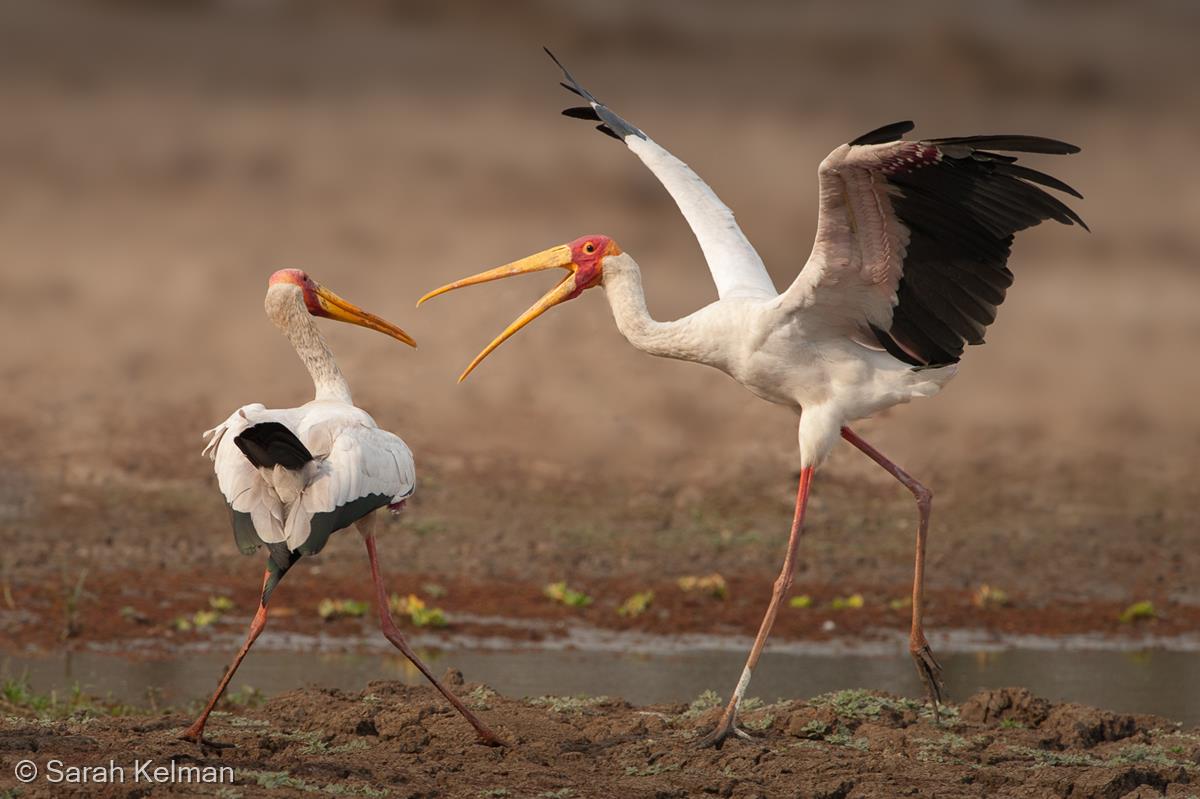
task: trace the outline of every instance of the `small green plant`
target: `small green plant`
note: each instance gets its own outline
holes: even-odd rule
[[[364,601],[349,599],[337,599],[325,598],[320,601],[317,610],[319,616],[324,620],[328,621],[344,617],[358,618],[364,616],[369,609],[369,604]]]
[[[695,699],[690,703],[687,710],[682,714],[683,718],[695,718],[714,708],[719,707],[722,703],[722,698],[714,691],[710,689],[704,691]]]
[[[705,593],[716,599],[725,600],[728,596],[728,589],[725,579],[718,573],[714,573],[704,576],[685,576],[678,579],[677,584],[680,589],[686,592],[696,591]]]
[[[891,599],[888,603],[889,610],[897,611],[907,609],[911,607],[912,603],[912,598],[907,596],[905,597]]]
[[[825,735],[829,732],[829,725],[819,720],[812,720],[803,725],[798,731],[798,737],[813,740],[823,739]]]
[[[866,751],[869,747],[869,741],[865,738],[855,737],[848,733],[838,731],[825,736],[824,739],[827,743],[853,748],[862,751]]]
[[[439,599],[445,597],[448,592],[445,587],[437,583],[427,582],[422,585],[421,590],[432,599]]]
[[[262,704],[265,700],[265,696],[262,691],[249,685],[245,685],[233,691],[227,692],[224,697],[224,701],[229,704],[245,708],[256,707]]]
[[[921,708],[921,704],[906,698],[895,699],[874,694],[864,689],[850,689],[822,695],[811,699],[811,705],[818,707],[831,707],[840,718],[866,719],[878,717],[884,709],[897,712],[916,711]]]
[[[546,585],[542,591],[545,596],[555,602],[571,607],[582,608],[593,604],[593,598],[584,593],[570,588],[564,580]]]
[[[556,713],[581,713],[610,701],[607,696],[597,696],[591,697],[583,695],[575,696],[542,696],[529,699],[529,703],[536,706],[545,707]]]
[[[485,711],[491,709],[490,701],[498,695],[485,685],[478,685],[468,694],[463,698],[468,706],[475,710]]]
[[[788,602],[789,607],[799,609],[806,609],[812,607],[813,601],[809,595],[805,594],[791,597]]]
[[[223,596],[214,596],[209,598],[209,607],[214,611],[218,613],[224,613],[228,612],[234,608],[234,602],[229,597]]]
[[[637,617],[646,611],[652,603],[654,598],[654,592],[651,590],[636,593],[627,598],[617,609],[618,615],[629,618]]]
[[[1004,729],[1023,729],[1027,726],[1018,719],[1012,718],[1006,718],[1001,720],[999,726]]]
[[[445,613],[441,608],[429,607],[421,598],[414,594],[404,597],[394,594],[389,599],[389,607],[393,613],[408,617],[413,625],[419,627],[443,627],[448,624]]]
[[[1118,617],[1120,622],[1127,624],[1156,618],[1158,614],[1154,604],[1148,600],[1142,600],[1129,605]]]
[[[150,620],[147,616],[130,605],[120,607],[118,613],[121,618],[129,622],[139,624],[148,624]]]
[[[196,612],[193,616],[191,621],[194,628],[201,629],[209,626],[215,622],[221,615],[219,612],[211,610],[202,610]]]
[[[854,594],[847,597],[838,597],[833,599],[830,604],[831,609],[837,611],[849,609],[860,609],[864,607],[865,602],[862,594]]]
[[[977,607],[983,609],[999,608],[1008,606],[1010,603],[1009,595],[1001,589],[983,583],[972,595],[972,603]]]
[[[510,791],[506,788],[499,787],[495,788],[481,789],[478,796],[485,797],[505,797],[510,796]]]
[[[775,721],[775,715],[770,713],[764,713],[754,718],[748,718],[743,721],[743,726],[747,729],[757,732],[761,732],[771,728]]]
[[[139,709],[106,699],[99,699],[85,694],[78,682],[73,684],[69,692],[64,696],[53,690],[46,694],[36,693],[29,682],[27,672],[18,677],[5,677],[0,680],[0,714],[5,713],[45,720],[69,718],[84,718],[98,716],[128,716]]]
[[[1090,755],[1038,749],[1025,746],[1009,746],[1009,752],[1029,758],[1040,764],[1055,766],[1099,766],[1104,762]]]

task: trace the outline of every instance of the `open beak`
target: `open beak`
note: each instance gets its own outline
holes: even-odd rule
[[[576,286],[575,273],[579,267],[573,262],[571,250],[567,245],[560,245],[508,264],[451,283],[429,292],[418,301],[417,306],[433,297],[456,289],[522,274],[556,268],[562,268],[571,272],[567,276],[522,314],[491,342],[470,364],[458,378],[461,383],[481,361],[515,333],[552,307],[578,295],[580,289]]]
[[[332,319],[360,326],[383,333],[415,348],[417,343],[405,331],[381,318],[358,307],[321,285],[317,284],[314,287],[318,303],[325,316]]]

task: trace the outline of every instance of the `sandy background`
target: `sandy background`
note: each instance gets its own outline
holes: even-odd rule
[[[1081,569],[1102,556],[1113,563],[1103,580],[1161,583],[1177,597],[1196,597],[1186,576],[1197,560],[1195,456],[1200,445],[1200,94],[1194,88],[1200,9],[1189,3],[1009,2],[968,9],[964,3],[340,3],[338,12],[316,2],[15,2],[0,3],[0,517],[11,561],[29,571],[54,568],[84,553],[134,558],[121,541],[135,526],[168,548],[182,540],[233,558],[208,463],[199,457],[200,433],[244,402],[293,405],[310,397],[311,385],[285,341],[262,316],[261,299],[269,272],[284,266],[303,268],[340,293],[406,328],[421,344],[416,352],[349,326],[325,326],[357,401],[413,447],[433,489],[425,510],[466,541],[500,526],[493,505],[524,509],[524,533],[582,490],[591,496],[578,507],[602,520],[627,517],[648,491],[672,509],[718,498],[729,518],[758,512],[750,505],[769,496],[770,524],[786,524],[796,428],[789,412],[764,404],[715,371],[636,353],[616,331],[598,293],[549,315],[496,353],[461,387],[453,380],[469,359],[550,282],[533,276],[441,299],[416,311],[413,302],[436,284],[593,231],[611,234],[643,267],[650,309],[660,319],[680,316],[715,298],[715,292],[692,236],[665,193],[630,153],[586,126],[557,116],[569,99],[539,47],[552,45],[586,86],[698,170],[734,210],[782,289],[806,259],[815,227],[815,166],[833,147],[881,124],[908,117],[928,136],[1023,131],[1077,142],[1084,152],[1071,158],[1034,158],[1030,164],[1066,179],[1088,198],[1074,205],[1094,231],[1048,225],[1019,237],[1011,264],[1017,278],[986,346],[970,349],[958,378],[941,396],[896,410],[861,431],[935,489],[945,512],[934,532],[990,542],[974,562],[966,545],[939,556],[954,580],[1008,557],[1013,581],[1054,581],[1061,562]],[[855,509],[864,528],[883,529],[898,555],[910,545],[904,496],[857,454],[840,448],[816,488],[825,565],[849,575],[883,535],[856,537],[844,511]],[[777,559],[785,527],[766,540],[758,568]],[[424,555],[453,570],[459,549]],[[520,552],[501,545],[488,556],[501,561]],[[884,576],[904,580],[906,555]],[[888,505],[862,506],[864,495],[888,496]],[[587,540],[602,551],[608,532]]]

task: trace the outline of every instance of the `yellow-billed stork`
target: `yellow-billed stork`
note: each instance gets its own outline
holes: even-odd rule
[[[979,344],[1014,278],[1006,265],[1015,233],[1048,219],[1087,227],[1076,213],[1041,187],[1081,196],[1062,181],[1019,164],[1005,152],[1071,154],[1079,148],[1056,140],[1025,135],[993,135],[914,140],[902,139],[914,126],[906,121],[879,128],[835,149],[818,168],[819,216],[813,252],[788,289],[778,293],[761,259],[718,197],[688,166],[588,93],[555,58],[565,77],[564,87],[587,101],[564,115],[596,122],[600,131],[623,142],[661,181],[695,234],[717,287],[719,300],[681,319],[661,323],[648,314],[638,264],[607,235],[590,235],[434,290],[421,300],[461,287],[540,270],[566,268],[567,276],[490,343],[463,372],[460,381],[499,345],[543,311],[602,285],[620,332],[637,348],[657,356],[700,362],[724,371],[759,397],[797,412],[801,470],[795,512],[783,565],[746,664],[717,728],[702,743],[719,747],[730,734],[746,735],[735,726],[738,709],[782,601],[790,587],[812,476],[840,436],[885,469],[916,497],[918,515],[909,649],[937,718],[941,671],[923,631],[923,577],[932,492],[855,434],[847,425],[910,399],[932,396],[953,377],[965,344]]]
[[[270,409],[258,403],[241,407],[222,423],[204,434],[208,443],[203,453],[212,457],[219,487],[229,507],[236,543],[246,555],[265,545],[269,553],[259,604],[244,642],[199,718],[181,736],[184,740],[213,745],[202,736],[208,718],[249,649],[265,627],[270,597],[283,576],[301,557],[319,554],[332,533],[354,524],[365,540],[382,632],[476,729],[480,741],[495,746],[501,740],[434,676],[409,645],[392,619],[378,564],[374,531],[376,510],[386,507],[398,510],[415,489],[415,464],[409,448],[398,436],[379,428],[369,414],[354,405],[350,390],[313,318],[324,317],[376,330],[414,347],[415,341],[400,328],[348,302],[297,269],[283,269],[270,276],[264,305],[268,317],[288,338],[313,380],[316,398],[296,408]]]

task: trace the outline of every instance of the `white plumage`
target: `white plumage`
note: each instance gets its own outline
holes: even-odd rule
[[[290,552],[299,550],[308,541],[313,515],[332,512],[356,500],[374,496],[388,499],[380,504],[397,504],[410,497],[415,488],[415,467],[412,453],[400,437],[378,428],[372,417],[357,407],[337,400],[315,400],[297,408],[268,409],[259,403],[243,406],[220,425],[205,433],[208,443],[203,452],[213,460],[219,488],[233,511],[250,514],[257,534],[264,543],[285,542]],[[291,429],[315,458],[299,473],[277,466],[270,469],[254,466],[233,442],[247,427],[265,422],[278,422]]]
[[[378,428],[371,416],[353,404],[350,391],[312,317],[332,318],[382,332],[413,347],[416,343],[403,330],[347,302],[297,269],[283,269],[270,276],[264,307],[269,318],[287,336],[314,381],[315,399],[297,408],[269,409],[258,403],[243,406],[207,433],[204,454],[212,458],[220,489],[230,509],[236,542],[247,555],[266,544],[269,554],[258,607],[243,644],[199,718],[180,737],[201,744],[207,720],[251,646],[265,627],[271,595],[284,575],[302,556],[317,555],[333,532],[355,525],[363,537],[369,558],[377,611],[384,636],[399,649],[475,729],[482,743],[499,746],[503,742],[432,673],[411,648],[390,615],[389,598],[380,573],[374,534],[374,514],[380,507],[403,502],[415,489],[415,468],[411,451],[399,437]]]

